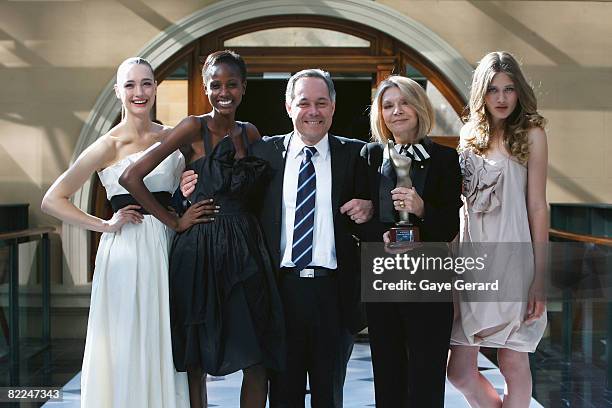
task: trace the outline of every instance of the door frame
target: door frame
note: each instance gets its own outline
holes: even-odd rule
[[[354,72],[375,74],[374,89],[378,83],[391,74],[405,74],[405,68],[408,63],[422,73],[441,93],[460,116],[466,104],[465,94],[455,87],[444,73],[416,50],[410,46],[377,29],[362,24],[324,15],[312,16],[281,15],[269,17],[257,18],[233,24],[214,31],[201,38],[194,41],[156,69],[156,76],[160,82],[175,69],[187,62],[189,75],[188,114],[201,114],[211,109],[202,91],[203,87],[201,68],[207,55],[213,51],[225,49],[225,41],[242,35],[267,29],[290,27],[318,28],[345,33],[365,40],[370,43],[370,47],[291,47],[287,53],[288,47],[233,47],[245,60],[250,74],[269,72],[296,72],[302,69],[317,67],[333,73],[337,72],[350,73]]]

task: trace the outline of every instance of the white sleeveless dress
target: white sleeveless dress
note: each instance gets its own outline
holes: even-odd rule
[[[145,215],[142,224],[125,224],[119,232],[102,234],[96,258],[95,271],[92,286],[91,301],[81,379],[81,408],[125,408],[137,407],[160,408],[178,408],[189,407],[186,373],[176,373],[173,363],[169,314],[168,253],[173,232],[151,215]],[[151,192],[175,192],[180,175],[184,168],[184,157],[176,150],[145,178],[144,183]],[[114,196],[128,193],[118,182],[119,177],[128,166],[143,155],[144,151],[132,154],[98,173],[109,199]]]

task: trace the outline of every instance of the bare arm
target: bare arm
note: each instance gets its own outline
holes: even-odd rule
[[[544,242],[548,242],[548,207],[546,199],[546,184],[548,159],[546,135],[543,129],[538,127],[530,130],[528,134],[530,145],[530,151],[528,165],[527,200],[527,206],[531,235],[533,243]]]
[[[261,137],[260,133],[256,127],[256,126],[246,121],[245,125],[247,130],[247,136],[250,143],[254,143],[256,141],[261,139]]]
[[[233,140],[235,148],[235,159],[240,159],[246,157],[248,153],[248,147],[255,142],[261,138],[258,129],[252,124],[248,122],[244,122],[243,126],[246,131],[247,140],[243,142],[243,138],[239,137]],[[245,146],[245,142],[248,144]]]
[[[152,149],[134,163],[129,166],[119,178],[119,182],[147,211],[169,227],[177,231],[183,231],[189,227],[194,223],[185,223],[186,217],[177,218],[177,215],[169,211],[160,204],[146,187],[143,180],[152,171],[167,157],[175,151],[183,146],[190,144],[194,136],[199,134],[200,126],[198,118],[191,116],[182,120],[164,140],[156,147]],[[204,203],[198,203],[190,208],[190,213],[197,210]],[[194,220],[197,222],[205,222],[205,220]]]
[[[115,154],[113,145],[103,136],[84,151],[72,166],[58,178],[49,189],[43,198],[41,206],[42,211],[70,224],[76,225],[89,230],[101,232],[111,232],[116,231],[127,222],[139,223],[143,216],[135,210],[139,206],[129,206],[109,220],[104,220],[84,212],[75,206],[69,199],[91,176],[95,171],[113,159]]]
[[[530,145],[529,150],[527,192],[527,208],[530,231],[534,249],[535,265],[535,275],[531,290],[536,293],[530,294],[528,313],[528,320],[539,318],[544,311],[544,275],[546,268],[547,257],[546,244],[548,240],[548,208],[546,198],[546,184],[548,160],[546,134],[542,128],[537,127],[530,130],[528,134]]]

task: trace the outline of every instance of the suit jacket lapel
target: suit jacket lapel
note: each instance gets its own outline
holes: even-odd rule
[[[281,230],[282,226],[282,208],[283,192],[284,174],[286,162],[286,149],[284,143],[285,137],[279,137],[274,142],[274,148],[269,159],[269,162],[272,169],[276,170],[269,190],[274,202],[274,219],[278,221],[278,228],[274,230],[275,236],[273,241],[276,243],[280,243]]]
[[[396,175],[389,158],[384,157],[384,149],[383,152],[383,156],[381,165],[379,168],[379,218],[382,223],[391,223],[396,221],[396,212],[393,205],[390,191],[394,189],[396,185]]]
[[[285,137],[288,135],[284,135],[286,136],[278,137],[274,142],[274,150],[271,155],[271,156],[268,160],[272,168],[276,169],[280,169],[283,174],[284,170],[286,161],[286,149],[284,143]]]
[[[329,133],[329,138],[328,138],[330,149],[332,184],[332,204],[334,223],[336,220],[336,215],[340,206],[340,195],[346,170],[346,165],[349,161],[348,153],[349,153],[347,149],[343,148],[343,142]]]

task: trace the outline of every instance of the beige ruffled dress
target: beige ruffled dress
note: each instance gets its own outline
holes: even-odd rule
[[[509,296],[501,294],[499,301],[470,301],[465,298],[459,300],[451,338],[451,344],[511,349],[522,352],[534,352],[543,334],[547,323],[546,312],[538,320],[528,325],[523,322],[527,306],[527,293],[533,277],[534,262],[526,203],[527,168],[511,158],[485,158],[465,149],[459,156],[464,179],[461,214],[460,240],[463,247],[467,243],[473,243],[472,247],[480,244],[487,253],[487,269],[490,275],[487,280],[499,280],[500,292],[511,290],[515,295],[516,300],[508,302]]]

